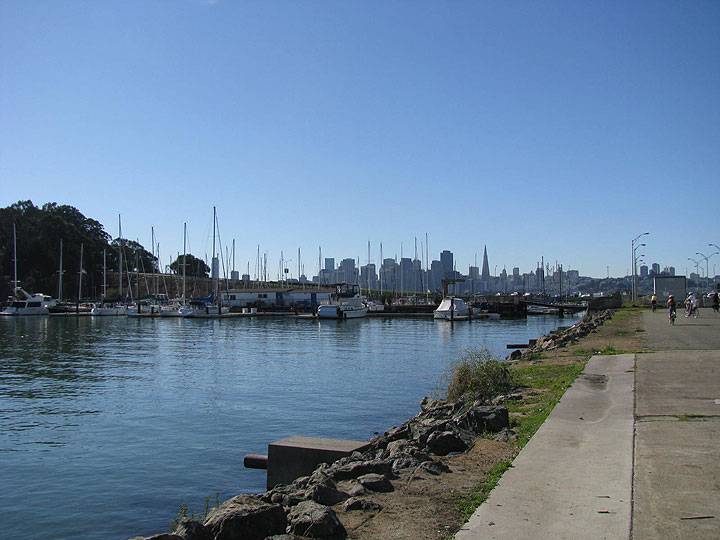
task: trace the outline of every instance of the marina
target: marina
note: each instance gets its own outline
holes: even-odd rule
[[[499,356],[506,355],[506,344],[536,338],[573,318],[539,316],[526,319],[482,321],[458,324],[436,323],[431,316],[367,318],[345,323],[270,316],[238,316],[234,320],[167,318],[136,319],[125,317],[5,317],[0,320],[0,452],[2,456],[0,504],[5,508],[4,533],[17,540],[29,540],[43,535],[61,539],[102,536],[121,538],[137,533],[163,530],[183,503],[200,510],[206,497],[264,490],[265,472],[242,468],[244,455],[265,452],[268,442],[295,435],[365,440],[416,413],[420,399],[442,387],[442,373],[468,348],[486,347]],[[35,523],[32,532],[24,524]]]

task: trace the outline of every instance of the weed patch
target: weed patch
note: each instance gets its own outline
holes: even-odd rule
[[[544,365],[520,367],[513,369],[513,377],[518,384],[538,390],[521,401],[505,403],[512,416],[513,427],[518,435],[518,446],[523,447],[540,427],[564,393],[584,368],[586,361],[562,365]]]

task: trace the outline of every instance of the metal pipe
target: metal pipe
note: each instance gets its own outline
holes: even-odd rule
[[[267,470],[268,460],[268,456],[259,454],[247,454],[244,458],[243,464],[247,468]]]

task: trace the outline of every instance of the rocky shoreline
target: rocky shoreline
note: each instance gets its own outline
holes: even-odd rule
[[[537,340],[535,344],[523,351],[517,350],[510,354],[507,359],[514,361],[518,361],[527,360],[542,353],[546,352],[576,343],[582,338],[594,332],[608,320],[612,318],[614,310],[604,310],[596,313],[589,313],[584,316],[582,320],[574,324],[568,328],[555,330]]]
[[[420,413],[403,424],[371,440],[367,450],[354,453],[331,464],[320,464],[310,476],[298,478],[291,484],[278,486],[264,493],[232,497],[211,511],[203,522],[183,517],[173,532],[144,537],[135,537],[131,540],[239,540],[344,539],[347,533],[335,510],[377,512],[383,507],[372,498],[373,494],[393,491],[395,482],[404,474],[421,471],[433,475],[439,475],[449,471],[449,467],[437,457],[467,451],[479,435],[499,432],[501,437],[510,437],[508,412],[505,407],[461,400],[454,402],[424,398]]]
[[[467,452],[481,435],[492,434],[499,440],[507,441],[515,436],[509,427],[508,409],[500,404],[517,396],[497,396],[490,402],[459,400],[455,402],[425,398],[421,404],[421,411],[408,421],[371,440],[366,450],[354,453],[331,464],[321,464],[309,475],[259,494],[238,495],[222,503],[201,520],[183,517],[172,532],[145,537],[135,537],[130,540],[291,540],[316,539],[339,540],[347,538],[347,532],[338,514],[360,511],[372,514],[382,511],[382,505],[373,498],[373,494],[393,492],[396,484],[419,473],[437,476],[451,471],[443,456]],[[613,315],[613,311],[605,310],[585,317],[571,327],[549,333],[523,352],[516,351],[507,359],[517,361],[531,359],[538,354],[568,345],[593,332]]]

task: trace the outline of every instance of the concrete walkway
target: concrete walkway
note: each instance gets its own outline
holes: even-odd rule
[[[720,317],[702,309],[700,319],[678,318],[676,326],[670,327],[664,312],[646,313],[642,316],[650,347],[659,352],[636,355],[598,356],[590,360],[583,374],[570,388],[544,424],[518,456],[490,496],[456,535],[456,540],[495,539],[571,539],[582,538],[647,540],[652,539],[719,539],[720,530]]]
[[[496,489],[456,536],[456,540],[485,539],[540,539],[629,538],[631,511],[633,432],[633,355],[619,355],[610,357],[593,357],[580,377],[565,394],[550,416],[515,460],[512,468],[505,473]]]

